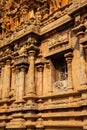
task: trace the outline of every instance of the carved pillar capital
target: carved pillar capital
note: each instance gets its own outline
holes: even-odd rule
[[[39,42],[39,38],[36,36],[29,36],[27,42],[27,49],[28,51],[33,50],[37,51],[35,52],[39,51],[38,42],[39,44],[38,40]]]
[[[10,65],[11,64],[11,60],[7,59],[9,60],[6,60],[6,65]]]
[[[37,66],[37,70],[40,72],[44,72],[43,71],[44,66],[42,64]]]
[[[25,72],[26,68],[25,67],[21,67],[20,70],[23,72]]]
[[[34,50],[29,50],[28,53],[30,57],[33,56],[34,57],[36,53],[36,51]]]
[[[69,52],[64,55],[67,63],[68,64],[72,62],[73,54],[72,52]]]
[[[86,29],[84,25],[85,24],[79,24],[79,25],[72,29],[72,31],[76,36],[77,37],[80,39],[81,38],[85,35],[85,31]]]
[[[13,74],[15,71],[15,67],[13,66],[11,67]]]
[[[20,68],[16,67],[15,70],[15,71],[17,75],[20,71]]]
[[[1,62],[0,65],[2,69],[5,65],[5,62]]]

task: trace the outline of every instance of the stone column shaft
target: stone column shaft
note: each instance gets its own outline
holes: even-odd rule
[[[2,90],[1,79],[1,67],[0,69],[0,100],[2,97]]]
[[[20,81],[19,92],[19,99],[20,101],[23,100],[24,93],[25,85],[25,68],[21,68],[20,73],[20,79],[19,83]]]
[[[40,97],[43,93],[43,65],[41,65],[37,67],[38,71],[38,74],[39,86],[38,88],[39,94]]]
[[[5,77],[4,81],[5,83],[4,88],[5,86],[3,94],[3,98],[8,98],[9,96],[10,89],[11,85],[11,66],[10,65],[11,61],[9,60],[6,61],[5,69],[5,73],[4,71]]]
[[[82,87],[86,87],[87,83],[86,70],[86,63],[85,58],[87,57],[84,57],[84,52],[83,47],[80,43],[80,76],[81,74],[80,79],[80,86]],[[85,55],[86,55],[86,54],[85,53]]]
[[[16,101],[20,100],[19,99],[19,83],[20,79],[19,76],[20,72],[19,74],[20,71],[17,67],[16,69],[16,85],[15,83],[16,91]]]
[[[26,69],[25,66],[20,66],[20,68],[17,68],[16,71],[16,101],[19,102],[23,102],[24,101],[23,98],[25,91],[25,73]]]
[[[16,81],[15,70],[13,66],[12,70],[12,74],[11,87],[11,91],[14,91],[15,89],[15,83]]]
[[[72,76],[72,56],[73,58],[72,52],[68,52],[70,53],[65,54],[66,62],[67,62],[68,72],[68,87],[71,91],[73,89],[73,85]]]
[[[29,78],[28,76],[29,80],[27,81],[29,81],[28,92],[29,96],[31,94],[35,94],[35,90],[36,92],[35,87],[35,52],[36,51],[32,50],[30,51],[29,52],[29,60],[30,64],[29,69]]]
[[[1,64],[1,98],[3,99],[4,86],[4,75],[5,67],[5,63],[3,61]]]
[[[86,78],[87,76],[87,48],[85,48],[85,59],[86,63],[85,61],[86,69]]]

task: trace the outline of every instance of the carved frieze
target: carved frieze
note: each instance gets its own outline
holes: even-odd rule
[[[31,103],[29,104],[21,104],[17,105],[17,104],[12,105],[9,109],[11,112],[17,111],[21,111],[34,109],[35,110],[36,109],[37,111],[37,106],[38,108],[37,103]]]
[[[48,48],[49,46],[49,51],[55,50],[58,49],[62,49],[60,48],[68,46],[69,38],[69,34],[67,33],[65,33],[61,35],[57,35],[51,39],[48,40],[49,43]]]

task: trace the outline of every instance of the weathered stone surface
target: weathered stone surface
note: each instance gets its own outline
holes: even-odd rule
[[[0,130],[87,130],[87,0],[19,0],[0,0]]]

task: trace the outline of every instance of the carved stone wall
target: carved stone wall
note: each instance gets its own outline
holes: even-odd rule
[[[87,0],[19,0],[1,0],[0,3],[0,130],[71,130],[87,130],[87,66]]]

